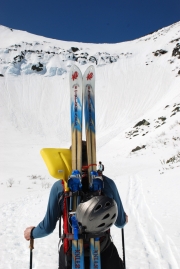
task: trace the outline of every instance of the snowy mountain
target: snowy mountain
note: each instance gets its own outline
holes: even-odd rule
[[[27,225],[38,225],[45,213],[50,187],[55,180],[48,173],[39,152],[44,147],[69,147],[71,142],[70,131],[69,85],[69,71],[72,64],[76,64],[84,72],[89,65],[94,64],[96,71],[96,104],[97,156],[105,165],[105,174],[113,179],[117,185],[126,211],[129,216],[129,223],[125,228],[127,269],[149,268],[153,269],[180,268],[180,221],[179,212],[180,200],[178,188],[180,187],[179,177],[180,167],[180,21],[170,26],[136,40],[114,44],[88,44],[55,40],[0,26],[0,113],[1,121],[0,144],[0,158],[1,162],[0,179],[1,213],[0,217],[1,229],[0,238],[2,243],[0,247],[0,268],[24,268],[28,266],[28,252],[27,243],[23,238],[23,231]],[[57,268],[57,251],[58,229],[50,237],[35,241],[34,268]],[[117,228],[113,228],[112,233],[114,241],[121,256],[121,233]]]

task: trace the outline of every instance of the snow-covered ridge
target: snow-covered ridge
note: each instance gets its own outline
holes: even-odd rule
[[[67,50],[63,49],[59,47],[53,46],[44,41],[41,43],[35,41],[31,43],[24,42],[17,44],[11,46],[6,48],[0,49],[0,71],[1,75],[9,74],[14,75],[18,75],[23,74],[27,75],[31,74],[36,73],[43,75],[48,76],[62,75],[68,71],[68,67],[70,67],[72,62],[76,62],[81,65],[90,64],[94,64],[98,66],[109,64],[115,62],[119,59],[119,55],[115,54],[111,54],[106,52],[98,52],[95,54],[90,54],[81,48],[71,47]]]
[[[80,65],[93,64],[99,67],[129,58],[139,57],[147,66],[157,61],[156,57],[165,56],[168,62],[173,65],[173,70],[176,71],[176,75],[180,75],[180,65],[178,60],[180,57],[180,45],[178,42],[180,39],[180,22],[177,23],[134,41],[114,44],[85,44],[81,43],[60,41],[34,35],[26,32],[14,30],[0,25],[0,76],[5,76],[5,74],[20,75],[39,74],[45,76],[61,76],[69,72],[69,68],[72,64],[74,62]],[[8,43],[12,45],[4,46]],[[139,50],[139,45],[141,46],[141,50]]]
[[[170,33],[170,35],[172,34],[171,31],[175,29],[177,35],[179,34],[180,37],[180,29],[179,31],[180,22],[176,22],[176,23],[153,32],[143,37],[139,38],[139,41],[145,41],[152,40],[156,42],[159,38],[159,37],[164,36],[165,36]]]

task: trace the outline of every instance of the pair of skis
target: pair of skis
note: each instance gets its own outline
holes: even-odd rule
[[[75,65],[71,67],[70,76],[70,87],[71,109],[71,121],[72,143],[72,174],[68,182],[68,186],[72,192],[77,193],[81,188],[82,155],[82,135],[83,113],[85,117],[85,124],[86,138],[87,150],[88,170],[89,188],[94,191],[93,186],[93,179],[97,177],[96,168],[96,140],[95,117],[95,71],[94,66],[89,66],[86,70],[83,76],[79,68]],[[84,269],[84,258],[83,239],[79,239],[78,234],[78,223],[75,214],[74,214],[79,203],[79,196],[77,195],[72,196],[74,197],[70,197],[70,203],[69,207],[72,213],[71,219],[72,227],[73,238],[72,243],[72,269],[78,268],[80,269]],[[100,245],[99,238],[90,238],[90,269],[101,269],[100,260]],[[84,113],[82,112],[84,107]]]
[[[71,109],[71,120],[72,142],[72,169],[81,171],[82,165],[82,129],[83,109],[84,106],[85,124],[86,135],[88,158],[88,164],[96,164],[96,141],[95,118],[95,71],[94,66],[89,66],[86,70],[83,76],[79,68],[75,65],[71,67],[70,76],[70,87]],[[89,172],[95,170],[97,166],[93,165],[89,168]]]

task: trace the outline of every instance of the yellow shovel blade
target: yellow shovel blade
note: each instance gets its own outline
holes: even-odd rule
[[[70,149],[56,148],[43,148],[40,152],[43,159],[46,165],[51,176],[57,179],[61,179],[66,181],[67,182],[69,176],[71,175],[72,171],[71,165],[72,163],[71,151]]]

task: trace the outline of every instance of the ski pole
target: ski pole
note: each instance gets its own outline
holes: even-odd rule
[[[30,241],[30,247],[29,245],[30,251],[30,269],[32,269],[32,261],[33,255],[34,243],[34,239],[31,238]]]
[[[123,259],[124,269],[126,269],[125,255],[125,248],[124,235],[124,230],[122,227],[122,245],[123,255]]]

